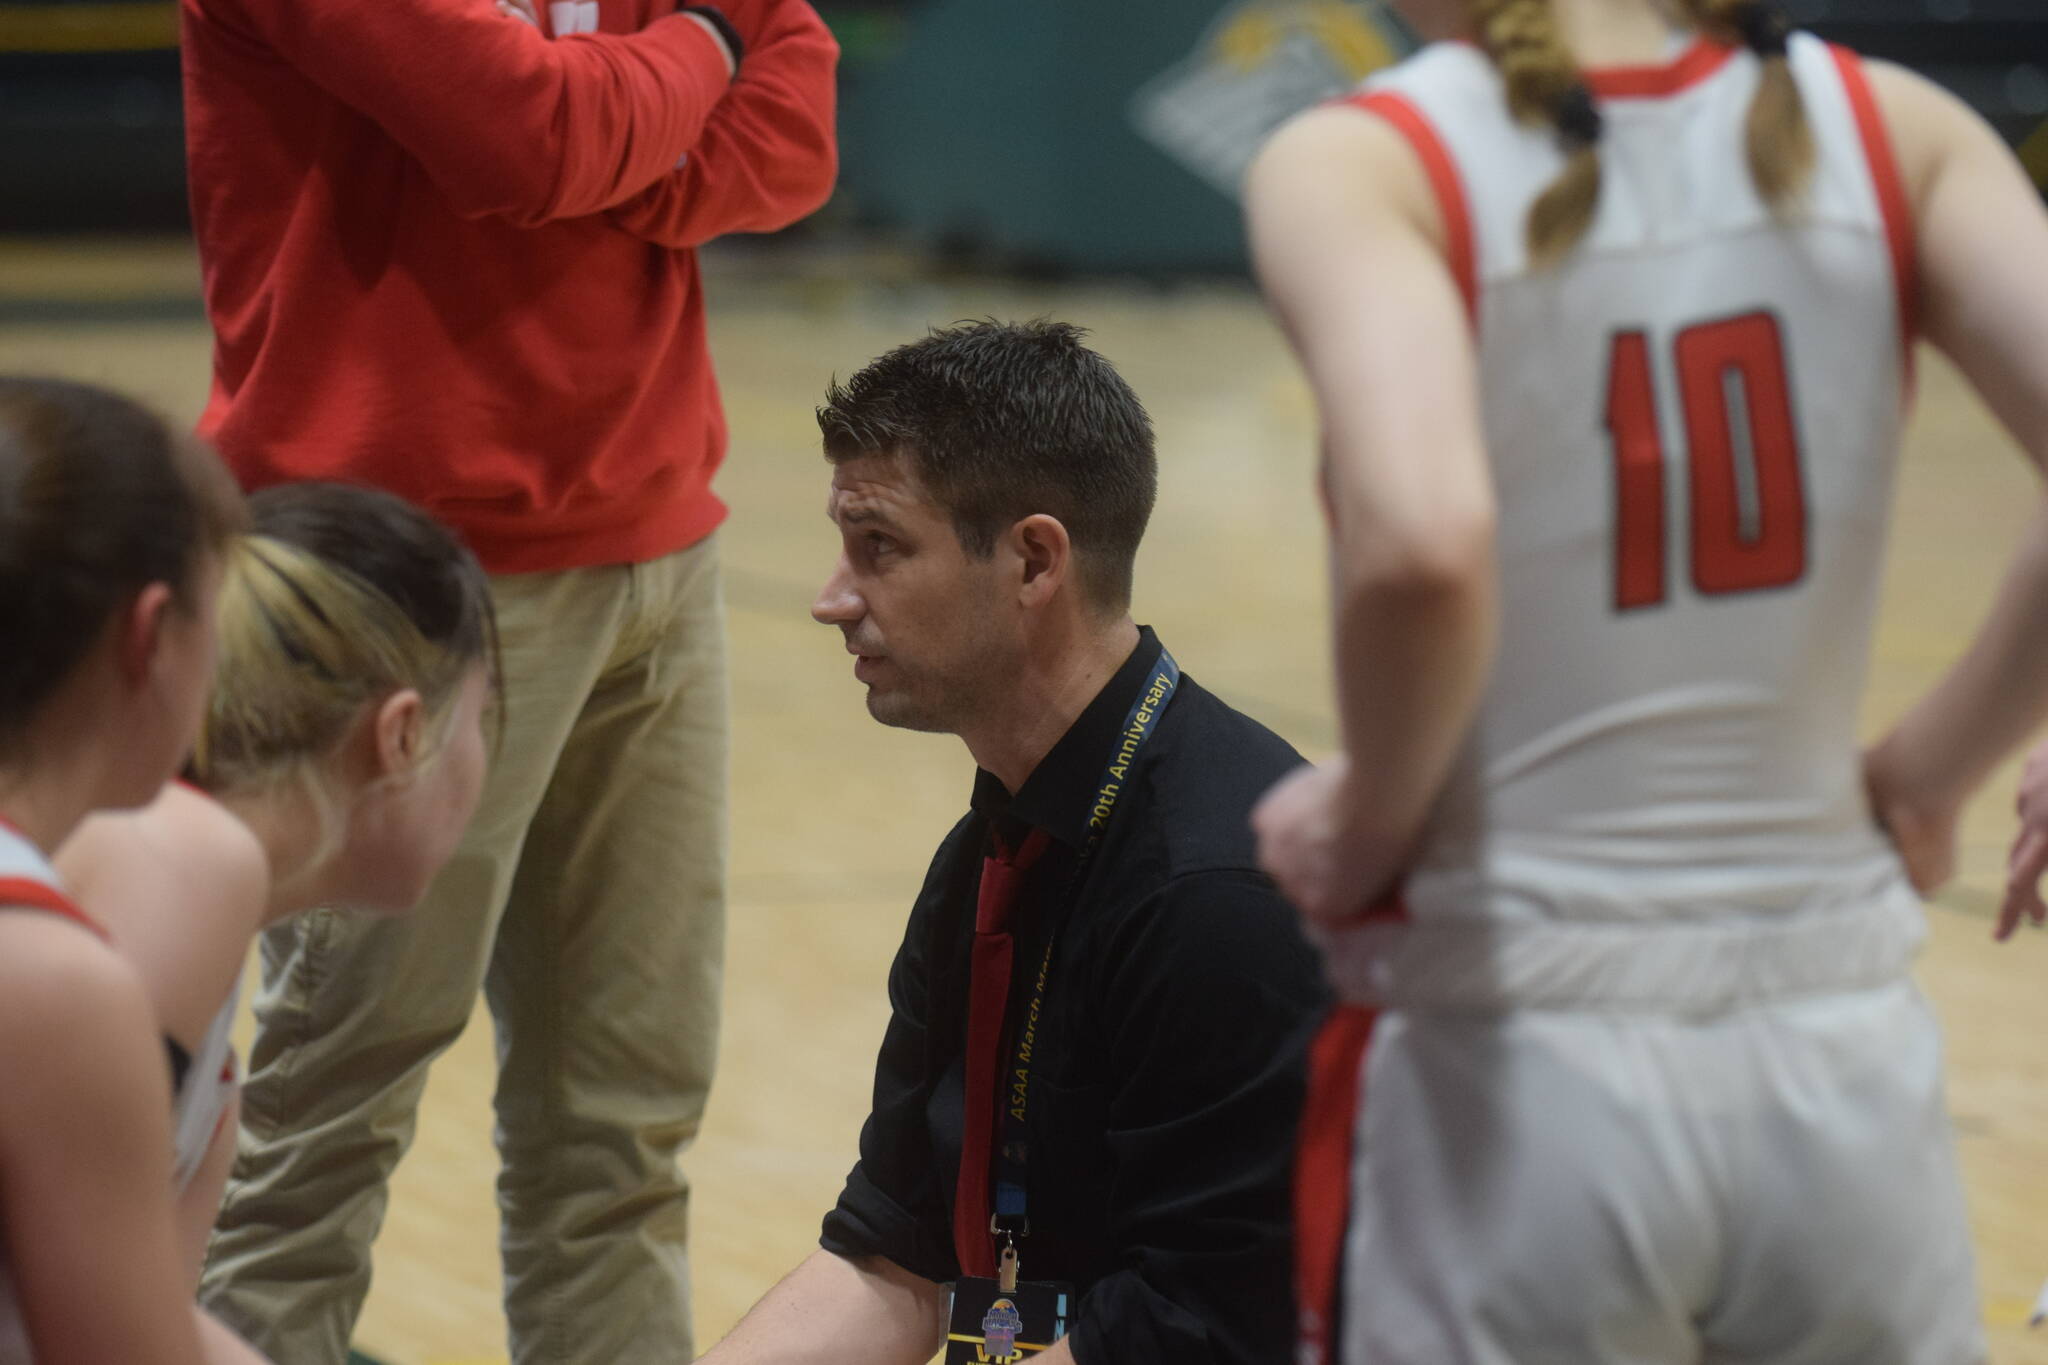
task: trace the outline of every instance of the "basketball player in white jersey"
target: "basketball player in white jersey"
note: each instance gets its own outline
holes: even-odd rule
[[[1267,866],[1325,932],[1345,1010],[1322,1040],[1303,1153],[1303,1358],[1399,1365],[1517,1362],[1965,1362],[1983,1355],[1933,1022],[1907,971],[1923,929],[1917,898],[1948,875],[1961,802],[2041,719],[2048,689],[2048,521],[2037,520],[1969,654],[1862,762],[1855,729],[1915,335],[1953,356],[2037,465],[2048,458],[2048,215],[2003,144],[1960,104],[1924,81],[1795,34],[1754,0],[1395,0],[1437,45],[1279,133],[1250,175],[1248,203],[1258,274],[1309,375],[1324,425],[1344,757],[1277,787],[1258,816]]]
[[[485,765],[483,714],[490,694],[494,632],[488,580],[474,556],[450,532],[398,497],[359,487],[306,482],[270,488],[250,498],[251,529],[230,547],[220,594],[218,668],[187,781],[171,783],[146,807],[91,816],[61,848],[54,864],[81,904],[104,923],[141,972],[179,1064],[174,1129],[182,1245],[194,1291],[234,1152],[238,1079],[230,1044],[241,969],[258,930],[301,913],[400,913],[411,910],[451,853],[476,806]]]
[[[254,1364],[260,1357],[198,1311],[177,1266],[170,1188],[169,1093],[157,1021],[137,973],[62,886],[46,857],[91,810],[146,802],[184,756],[197,725],[211,668],[221,553],[242,515],[240,495],[212,452],[174,437],[158,418],[105,391],[51,381],[0,379],[0,635],[7,657],[0,675],[0,1365]]]

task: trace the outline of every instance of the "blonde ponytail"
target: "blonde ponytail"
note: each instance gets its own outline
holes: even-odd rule
[[[1762,62],[1761,80],[1747,120],[1747,153],[1752,178],[1762,198],[1780,215],[1796,207],[1815,171],[1817,151],[1801,94],[1785,49],[1789,26],[1769,0],[1682,0],[1686,12],[1702,30],[1754,50]]]
[[[196,781],[211,790],[262,790],[318,769],[345,738],[365,708],[402,689],[418,690],[431,717],[448,713],[467,663],[427,640],[398,604],[356,576],[294,545],[258,533],[241,537],[230,551],[219,602],[219,656],[216,680],[192,764]]]
[[[250,499],[253,530],[231,545],[219,600],[219,655],[216,680],[190,769],[194,781],[214,793],[279,791],[293,784],[304,788],[331,829],[337,812],[331,759],[366,712],[402,689],[419,693],[427,721],[425,763],[450,736],[462,685],[474,668],[488,665],[496,681],[496,633],[489,581],[473,555],[445,528],[405,501],[375,490],[335,484],[303,483],[269,488]]]
[[[1590,231],[1601,195],[1602,165],[1598,150],[1600,118],[1548,0],[1473,0],[1481,44],[1502,76],[1511,113],[1521,123],[1554,128],[1566,144],[1570,159],[1564,171],[1531,208],[1525,231],[1530,259],[1539,270],[1557,264]]]

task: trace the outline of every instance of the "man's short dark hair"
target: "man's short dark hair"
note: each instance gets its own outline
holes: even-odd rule
[[[1062,522],[1075,548],[1085,598],[1100,608],[1122,610],[1129,605],[1135,556],[1156,496],[1157,466],[1151,420],[1137,397],[1107,360],[1081,343],[1086,331],[1070,324],[1042,320],[1011,324],[992,320],[958,324],[892,350],[830,390],[817,414],[827,458],[835,464],[872,455],[904,458],[932,499],[948,513],[963,549],[980,559],[991,555],[1000,534],[1022,518],[1043,513]]]

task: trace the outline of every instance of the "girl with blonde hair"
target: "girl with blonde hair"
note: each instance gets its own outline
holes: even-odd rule
[[[1935,690],[1863,757],[1856,729],[1915,338],[1925,336],[1959,364],[2038,467],[2048,451],[2048,214],[2002,142],[1963,105],[1924,80],[1794,32],[1759,0],[1393,0],[1433,44],[1347,99],[1305,115],[1278,134],[1251,171],[1246,199],[1259,278],[1308,375],[1322,417],[1344,756],[1276,787],[1257,816],[1266,865],[1321,930],[1344,1008],[1319,1042],[1301,1165],[1303,1359],[1403,1362],[1964,1362],[1984,1355],[1933,1021],[1908,972],[1923,929],[1918,899],[1949,875],[1961,803],[2048,710],[2048,518],[2037,518],[1970,650]]]
[[[60,381],[0,377],[0,634],[7,661],[0,673],[0,1365],[255,1363],[257,1355],[195,1309],[179,1275],[171,1195],[169,1096],[158,1026],[144,983],[49,863],[49,855],[93,810],[146,803],[186,754],[203,709],[217,631],[214,599],[228,543],[244,516],[240,495],[210,449],[175,437],[158,417],[108,391]]]
[[[55,860],[83,903],[109,924],[156,999],[178,1072],[176,1146],[188,1288],[196,1287],[206,1242],[235,1150],[236,1073],[229,1042],[241,965],[257,932],[298,914],[408,911],[452,852],[476,805],[485,766],[483,719],[493,675],[493,620],[487,580],[476,560],[445,528],[397,497],[363,488],[309,482],[268,489],[250,499],[252,528],[229,548],[221,592],[219,668],[185,780],[167,785],[146,808],[88,819]]]

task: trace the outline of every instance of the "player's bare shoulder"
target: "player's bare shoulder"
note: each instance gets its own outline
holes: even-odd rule
[[[17,1084],[45,1070],[44,1062],[59,1064],[71,1050],[94,1047],[93,1040],[117,1030],[153,1029],[154,1013],[138,973],[91,926],[43,909],[0,905],[0,1071],[9,1076],[9,1088],[21,1093]]]
[[[2004,153],[2004,145],[1994,130],[1961,98],[1931,79],[1893,62],[1863,58],[1863,65],[1892,141],[1901,174],[1916,205],[1923,205],[1945,166],[1954,159],[1987,152]]]
[[[270,887],[268,858],[254,832],[227,809],[197,790],[170,783],[149,805],[133,811],[98,813],[88,818],[59,850],[54,865],[79,902],[107,927],[124,956],[137,967],[166,1029],[188,1043],[201,1037],[239,974],[249,943],[266,918]]]
[[[1314,107],[1288,120],[1272,136],[1251,163],[1245,179],[1245,200],[1253,213],[1285,211],[1308,198],[1397,209],[1423,225],[1433,224],[1437,212],[1428,177],[1411,142],[1384,118],[1351,101],[1337,101]]]
[[[132,811],[98,813],[88,818],[58,852],[55,866],[84,903],[112,914],[118,905],[139,901],[150,906],[152,914],[228,918],[239,932],[250,932],[266,898],[270,871],[263,846],[248,826],[209,796],[181,784],[171,783],[148,805]]]
[[[267,895],[272,871],[266,851],[254,831],[226,807],[202,791],[174,782],[158,797],[163,817],[162,836],[185,851],[185,873],[200,878],[239,920],[251,912],[260,914]]]

